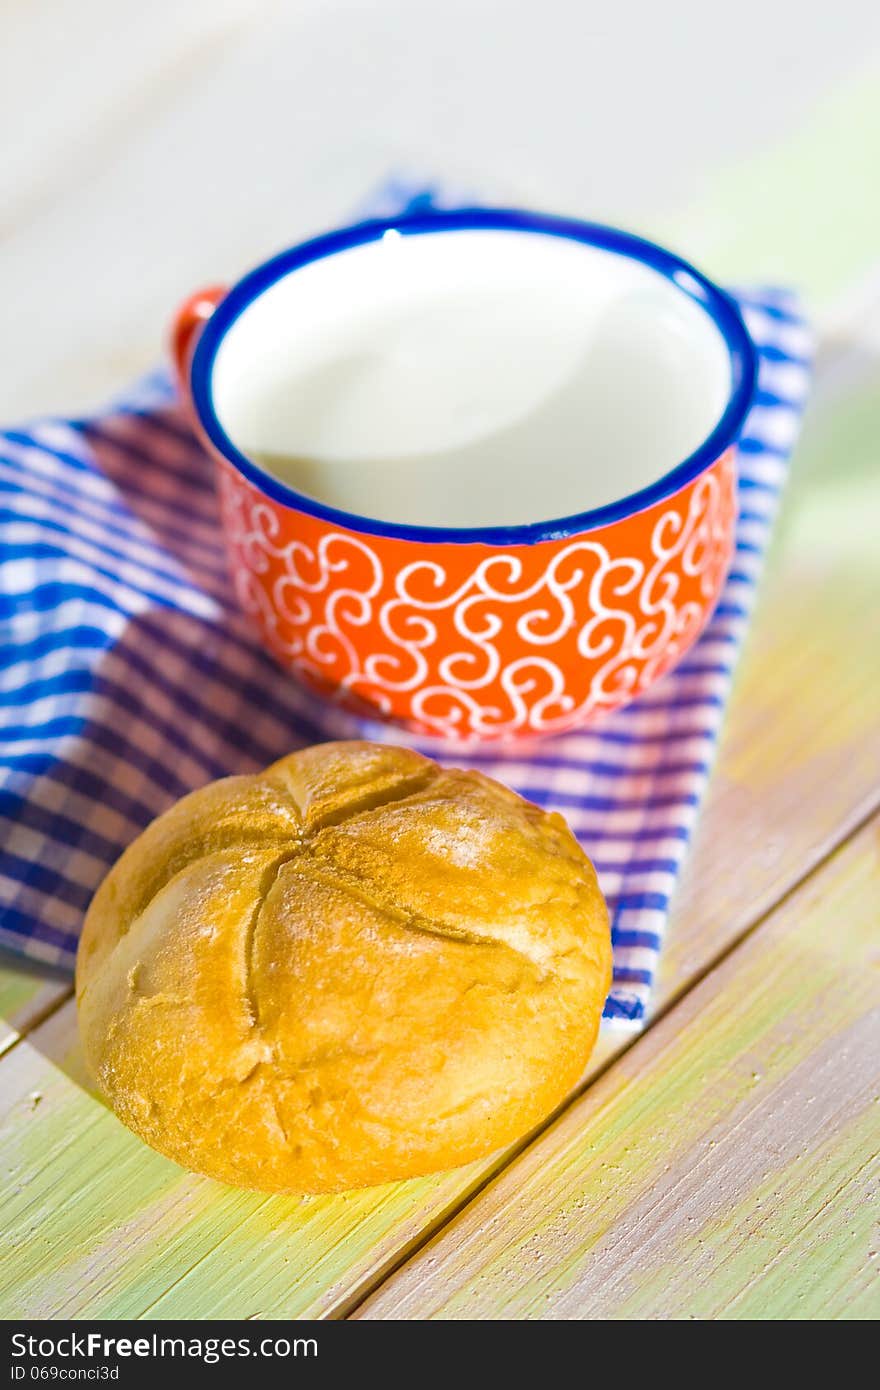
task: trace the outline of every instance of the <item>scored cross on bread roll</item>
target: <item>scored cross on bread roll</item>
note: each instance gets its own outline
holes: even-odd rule
[[[258,775],[224,778],[186,797],[148,827],[109,872],[87,914],[77,960],[77,996],[84,1053],[116,1115],[148,1144],[188,1168],[238,1186],[274,1191],[326,1192],[387,1182],[460,1165],[514,1141],[550,1112],[581,1076],[595,1039],[612,969],[608,916],[592,867],[560,816],[544,812],[482,774],[443,769],[415,752],[371,742],[325,743],[291,754]]]

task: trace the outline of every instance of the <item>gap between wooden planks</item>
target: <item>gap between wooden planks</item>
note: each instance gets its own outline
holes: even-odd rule
[[[866,1318],[880,1316],[880,1266],[876,1200],[880,1179],[876,1139],[880,1083],[880,978],[876,930],[880,911],[880,817],[875,817],[677,1005],[438,1235],[361,1306],[354,1316],[372,1318]]]
[[[80,1086],[73,1005],[68,1005],[1,1061],[6,1124],[0,1134],[0,1155],[12,1171],[8,1313],[36,1316],[326,1316],[368,1293],[410,1251],[451,1218],[505,1159],[417,1182],[329,1199],[268,1198],[224,1189],[182,1172],[141,1146]],[[766,588],[732,705],[726,734],[689,868],[676,907],[661,985],[661,1004],[685,990],[839,841],[875,801],[880,747],[876,710],[880,654],[874,603],[874,537],[859,529],[858,517],[870,517],[880,406],[872,379],[823,401],[815,412],[783,521],[780,552]],[[828,527],[826,516],[842,498],[847,526]]]
[[[0,1056],[7,1051],[42,1022],[73,994],[73,987],[70,980],[39,973],[38,969],[4,956],[0,961]]]

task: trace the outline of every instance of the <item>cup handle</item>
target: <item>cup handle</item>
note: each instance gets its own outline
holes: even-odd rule
[[[227,292],[227,287],[214,285],[197,291],[188,297],[179,307],[173,319],[170,336],[170,351],[178,389],[184,400],[189,400],[188,372],[195,341],[201,328],[210,317]]]

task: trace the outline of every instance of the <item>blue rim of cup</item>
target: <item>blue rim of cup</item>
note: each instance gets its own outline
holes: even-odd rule
[[[220,302],[198,337],[189,372],[192,396],[201,427],[213,446],[261,491],[279,503],[353,531],[422,542],[520,545],[568,538],[629,517],[677,493],[714,463],[737,439],[753,398],[757,372],[756,351],[734,300],[683,259],[645,239],[605,225],[518,210],[469,207],[364,222],[325,234],[283,251],[245,275]],[[212,379],[216,356],[227,331],[254,301],[276,283],[305,265],[377,240],[390,230],[406,237],[458,230],[502,230],[557,236],[638,261],[667,278],[709,315],[724,339],[730,357],[731,387],[727,405],[715,427],[694,452],[652,484],[606,505],[558,519],[513,525],[454,528],[396,523],[344,511],[306,496],[263,470],[236,447],[221,425],[213,402]]]

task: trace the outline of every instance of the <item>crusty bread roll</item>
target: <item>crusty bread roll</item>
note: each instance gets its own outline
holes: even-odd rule
[[[119,1117],[147,1143],[188,1168],[231,1184],[270,1191],[327,1192],[388,1182],[462,1164],[513,1141],[549,1113],[581,1076],[593,1044],[610,978],[609,918],[591,866],[564,822],[476,772],[446,771],[414,752],[370,742],[320,744],[284,758],[259,775],[224,778],[186,797],[148,827],[122,856],[97,892],[85,922],[77,963],[77,993],[83,1048],[102,1090]]]

